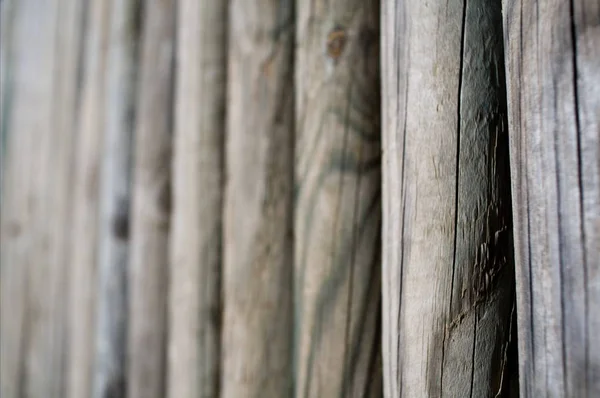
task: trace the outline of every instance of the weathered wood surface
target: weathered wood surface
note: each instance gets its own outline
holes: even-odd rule
[[[169,398],[216,397],[218,393],[220,353],[220,334],[221,222],[223,191],[223,162],[227,13],[227,1],[201,0],[181,0],[177,6],[177,20],[175,120],[173,200],[170,270],[169,339],[169,360],[168,393]]]
[[[127,394],[128,398],[163,398],[166,394],[167,298],[168,278],[168,246],[171,203],[171,168],[174,66],[175,0],[153,0],[145,2],[141,43],[134,149],[132,218],[129,281],[129,304]]]
[[[82,92],[76,120],[77,132],[77,142],[74,155],[73,176],[72,228],[69,238],[71,254],[70,264],[69,343],[67,370],[68,374],[67,398],[90,397],[92,392],[96,314],[97,272],[97,243],[99,228],[99,197],[104,127],[105,90],[106,72],[106,55],[105,50],[108,40],[109,3],[102,0],[94,0],[88,4],[84,16],[81,20],[85,39],[82,45],[83,69],[80,82]]]
[[[95,352],[93,375],[93,397],[122,396],[126,393],[126,348],[128,307],[127,302],[127,286],[131,189],[132,142],[135,119],[135,96],[137,72],[137,45],[139,38],[140,9],[139,0],[111,0],[110,4],[107,47],[99,50],[106,51],[106,68],[104,120],[103,140],[102,145],[99,205],[98,268]]]
[[[381,395],[380,318],[380,235],[381,219],[380,196],[379,22],[379,2],[367,0],[301,1],[297,1],[295,83],[296,96],[295,231],[295,394],[299,397],[375,397]]]
[[[230,4],[228,61],[227,140],[227,180],[224,219],[224,270],[223,274],[224,304],[221,389],[221,397],[287,397],[292,395],[292,299],[293,255],[292,251],[293,191],[293,110],[294,102],[293,79],[293,2],[289,0],[233,0]]]
[[[64,397],[66,343],[68,339],[67,318],[67,245],[69,241],[70,181],[72,166],[73,126],[78,90],[72,75],[77,75],[80,32],[81,6],[76,1],[4,1],[0,6],[2,38],[0,102],[0,131],[2,156],[1,218],[0,282],[1,286],[0,357],[0,396],[9,398],[26,397]]]
[[[600,343],[596,336],[600,333],[600,201],[600,95],[598,89],[600,74],[600,4],[597,0],[557,1],[510,1],[504,3],[506,54],[508,75],[513,195],[519,334],[520,384],[523,397],[556,396],[591,397],[600,395]]]
[[[383,340],[385,397],[495,397],[504,394],[510,322],[513,305],[513,272],[511,240],[510,190],[500,3],[482,0],[413,2],[398,0],[385,0],[382,11],[383,165]]]

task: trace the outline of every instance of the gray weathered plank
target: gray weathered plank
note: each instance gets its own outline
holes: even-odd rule
[[[380,232],[381,220],[380,197],[379,32],[379,2],[367,0],[301,1],[297,1],[295,84],[296,111],[295,210],[295,357],[295,395],[299,397],[376,397],[381,395],[380,318]]]
[[[413,2],[402,0],[385,0],[382,10],[383,166],[383,339],[385,397],[491,397],[503,393],[513,304],[510,197],[506,112],[500,3],[482,0]]]
[[[109,2],[102,0],[90,1],[82,24],[85,28],[85,42],[83,48],[83,70],[81,78],[82,93],[77,120],[77,142],[75,150],[72,209],[73,219],[70,238],[70,261],[69,348],[67,369],[68,373],[67,398],[91,397],[92,391],[96,315],[97,271],[97,243],[99,228],[99,192],[104,124],[106,65],[106,50],[108,39]]]
[[[227,0],[179,0],[177,7],[177,21],[175,117],[173,198],[172,228],[170,251],[169,355],[168,397],[173,398],[214,397],[218,396],[220,344],[221,217],[222,213],[223,157],[226,58]]]
[[[600,75],[600,3],[596,0],[558,1],[506,0],[504,18],[509,95],[509,114],[511,137],[511,168],[513,179],[513,196],[519,336],[520,384],[523,397],[556,396],[591,397],[600,395],[600,344],[596,338],[600,330],[600,161],[600,93],[597,88]]]
[[[111,0],[107,43],[106,52],[106,68],[104,120],[104,130],[102,147],[99,207],[100,211],[98,245],[97,303],[94,368],[93,373],[93,397],[122,396],[126,393],[125,375],[127,320],[127,269],[129,246],[129,228],[131,193],[132,136],[135,122],[135,96],[137,69],[137,43],[139,38],[140,0]]]
[[[48,128],[52,123],[52,72],[55,63],[54,44],[57,18],[54,1],[43,4],[32,0],[3,4],[2,27],[7,24],[2,44],[9,46],[4,54],[10,75],[6,76],[2,86],[2,106],[2,125],[7,147],[3,182],[1,274],[0,278],[2,294],[1,354],[2,360],[2,397],[16,398],[24,395],[41,398],[40,394],[46,387],[51,396],[57,393],[57,386],[41,372],[48,371],[52,354],[44,341],[53,330],[44,330],[52,325],[48,322],[52,309],[41,300],[47,289],[40,281],[40,274],[47,277],[50,271],[48,262],[40,254],[42,238],[46,238],[47,226],[43,218],[47,209],[41,195],[45,165],[50,147]],[[40,78],[43,69],[47,73]]]
[[[223,276],[224,304],[221,389],[221,397],[287,397],[291,395],[292,323],[292,287],[293,265],[292,241],[293,153],[293,2],[289,0],[233,0],[230,6],[228,59],[227,146],[227,180],[224,219],[224,269]]]
[[[175,0],[153,0],[145,2],[139,71],[139,81],[134,146],[133,191],[129,283],[129,303],[127,397],[132,398],[164,398],[166,393],[167,296],[168,280],[168,239],[169,235],[171,188],[171,164],[174,62]]]
[[[2,318],[0,336],[0,395],[4,397],[63,397],[65,380],[66,312],[67,288],[66,249],[70,207],[69,196],[74,112],[77,93],[76,81],[79,47],[79,26],[82,7],[76,2],[64,0],[45,2],[33,1],[3,2],[1,6],[2,22],[2,66],[0,133],[6,157],[2,159],[2,245],[0,267]],[[62,101],[54,101],[58,95]]]

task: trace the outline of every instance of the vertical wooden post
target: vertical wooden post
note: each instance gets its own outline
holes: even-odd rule
[[[80,8],[68,1],[4,1],[0,6],[2,32],[0,106],[0,138],[2,142],[1,186],[0,289],[1,293],[0,350],[0,396],[10,398],[24,397],[64,397],[65,369],[63,365],[66,341],[66,291],[64,282],[67,275],[65,256],[69,198],[68,184],[73,136],[72,122],[76,88],[68,73],[76,74],[78,45],[71,35],[77,31],[77,20]],[[55,95],[64,95],[64,101],[54,101]]]
[[[7,141],[7,158],[1,169],[5,177],[2,202],[2,271],[0,281],[2,285],[2,345],[2,396],[17,397],[24,395],[38,397],[45,388],[51,397],[56,395],[59,380],[53,380],[48,376],[60,376],[50,368],[56,354],[48,344],[55,327],[50,319],[53,309],[49,305],[51,300],[44,301],[44,296],[50,286],[42,280],[49,277],[52,270],[48,261],[39,250],[45,245],[43,254],[47,254],[47,204],[43,196],[50,152],[52,117],[52,99],[53,89],[52,72],[56,62],[54,48],[57,26],[56,1],[49,1],[38,8],[35,0],[2,4],[2,27],[8,38],[2,37],[3,44],[9,46],[2,55],[6,56],[10,75],[5,75],[2,87],[2,100],[8,102],[9,109],[3,102],[2,117],[2,135]],[[36,235],[30,234],[31,230],[39,231]],[[46,72],[40,77],[40,68]],[[9,25],[10,30],[3,27]]]
[[[174,206],[172,220],[170,273],[170,321],[168,394],[169,398],[218,397],[220,343],[220,322],[221,232],[225,89],[227,6],[227,0],[179,0],[177,10],[177,40],[176,61],[177,69],[175,105],[174,169],[173,192]]]
[[[481,0],[412,2],[404,0],[385,0],[382,12],[383,53],[382,62],[384,160],[383,165],[383,338],[385,397],[392,397],[493,397],[502,392],[505,384],[511,313],[513,308],[510,196],[505,94],[503,67],[501,9],[499,2]]]
[[[107,46],[108,32],[109,4],[102,0],[90,1],[82,26],[86,26],[82,83],[82,94],[77,121],[77,142],[74,166],[73,189],[73,219],[71,241],[70,317],[69,322],[70,337],[68,371],[69,378],[67,397],[72,398],[91,396],[94,364],[94,342],[96,318],[97,246],[99,223],[99,201],[100,175],[104,122],[106,66],[106,55],[103,49]]]
[[[130,304],[129,308],[127,394],[128,398],[163,398],[166,394],[167,295],[168,281],[168,244],[171,203],[171,159],[173,106],[175,5],[175,0],[154,0],[145,2],[141,46],[140,71],[134,147],[132,228],[129,282]]]
[[[230,5],[228,66],[227,141],[227,179],[224,227],[224,307],[221,397],[286,397],[291,395],[292,323],[292,282],[293,264],[292,241],[293,153],[293,0],[233,0]]]
[[[508,76],[514,211],[519,335],[520,383],[523,397],[556,396],[591,397],[600,395],[600,343],[596,337],[600,332],[600,158],[600,95],[597,88],[600,77],[600,4],[595,0],[558,1],[506,0],[504,10],[506,53]]]
[[[379,2],[367,0],[340,0],[331,2],[299,0],[297,4],[296,41],[296,81],[295,246],[295,383],[295,394],[299,397],[348,397],[379,396],[381,392],[380,331],[380,192],[379,39]]]
[[[127,268],[129,249],[129,235],[131,188],[132,138],[135,120],[135,96],[137,69],[137,43],[139,38],[140,4],[138,0],[111,0],[107,52],[104,127],[100,190],[100,230],[98,240],[99,245],[96,338],[96,347],[94,365],[93,397],[121,396],[126,393],[125,373],[127,322]]]

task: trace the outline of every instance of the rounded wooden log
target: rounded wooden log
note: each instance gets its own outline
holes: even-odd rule
[[[175,117],[172,232],[170,240],[169,353],[168,398],[218,397],[220,350],[221,238],[225,90],[227,13],[227,0],[180,0],[177,6],[177,21]]]
[[[383,341],[385,397],[494,397],[506,393],[508,378],[507,369],[513,302],[513,257],[511,243],[510,185],[500,2],[480,0],[412,2],[404,0],[385,0],[382,11],[383,141],[384,152],[383,169]]]
[[[295,310],[295,397],[377,397],[381,395],[380,318],[380,230],[381,226],[380,183],[379,1],[349,0],[326,1],[298,0],[297,5],[295,78],[296,101],[295,178]]]
[[[79,22],[81,7],[70,1],[4,1],[0,6],[1,23],[0,88],[0,140],[1,208],[0,293],[0,397],[17,398],[21,396],[63,398],[66,375],[64,364],[67,342],[67,244],[69,240],[70,186],[75,107],[77,91],[73,75],[77,75],[79,44]]]
[[[68,381],[67,398],[76,398],[92,395],[94,360],[94,349],[97,300],[97,262],[99,226],[99,199],[102,147],[103,147],[106,68],[106,53],[101,50],[107,46],[109,9],[108,2],[98,0],[89,2],[85,15],[85,40],[83,48],[83,68],[81,76],[81,100],[77,121],[77,142],[75,153],[73,184],[73,220],[70,239],[71,256],[70,269],[71,275],[69,324],[70,336],[68,363]]]
[[[98,277],[93,394],[94,398],[125,395],[127,390],[126,383],[127,324],[128,320],[127,289],[130,225],[132,142],[136,116],[135,101],[140,15],[140,0],[113,0],[110,9],[107,52],[105,89],[104,128],[100,189],[100,230],[98,238]]]
[[[130,267],[129,272],[129,311],[128,346],[127,397],[132,398],[163,398],[166,394],[167,299],[168,277],[168,244],[171,207],[171,166],[174,66],[175,0],[153,0],[145,2],[139,71],[139,85],[137,103],[136,128],[134,142],[133,189]]]
[[[224,220],[224,272],[223,277],[224,305],[221,392],[221,397],[286,397],[292,395],[292,293],[293,255],[292,251],[293,145],[293,2],[289,0],[233,0],[230,5],[228,62],[227,143],[227,179]]]

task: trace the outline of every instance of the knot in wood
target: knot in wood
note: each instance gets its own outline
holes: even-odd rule
[[[346,31],[342,28],[337,27],[330,32],[327,37],[327,54],[331,59],[336,60],[340,57],[344,49],[347,39]]]
[[[122,199],[118,201],[115,213],[112,218],[112,233],[115,238],[122,240],[127,240],[129,237],[129,205],[127,200]]]

